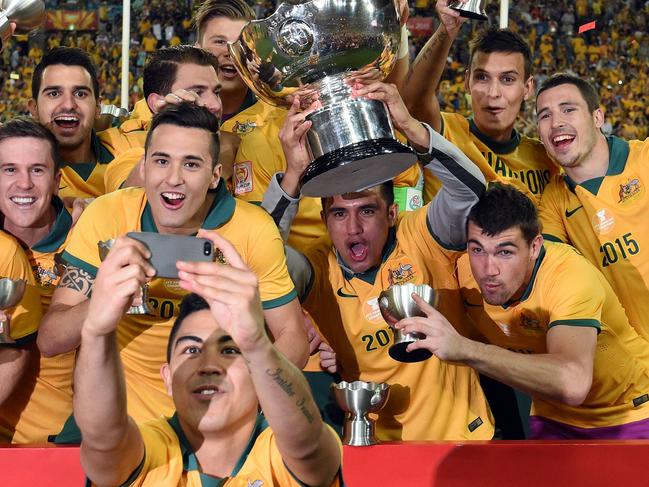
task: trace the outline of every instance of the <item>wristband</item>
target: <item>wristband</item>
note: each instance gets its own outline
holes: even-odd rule
[[[409,55],[409,36],[408,29],[405,23],[401,28],[401,39],[399,48],[397,56],[398,59],[401,59]]]

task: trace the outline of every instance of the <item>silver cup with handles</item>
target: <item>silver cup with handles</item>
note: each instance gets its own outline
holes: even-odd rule
[[[10,334],[10,318],[4,311],[19,304],[26,290],[26,282],[21,279],[0,278],[0,310],[2,310],[2,316],[0,316],[0,344],[10,344],[15,343]]]

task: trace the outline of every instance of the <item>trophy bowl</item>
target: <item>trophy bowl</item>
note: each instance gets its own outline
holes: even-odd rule
[[[0,310],[2,310],[4,316],[4,310],[16,306],[21,300],[24,294],[26,287],[26,281],[19,279],[2,278],[0,281]],[[10,335],[10,317],[5,315],[5,316],[0,317],[0,344],[10,344],[15,342]]]
[[[401,362],[417,362],[425,360],[433,356],[429,350],[419,349],[408,353],[406,349],[409,344],[425,337],[419,333],[406,333],[393,327],[394,324],[402,319],[416,316],[425,317],[425,315],[417,305],[412,297],[413,292],[418,295],[433,307],[438,307],[438,295],[433,288],[425,284],[419,285],[408,283],[393,286],[381,292],[378,298],[379,309],[384,319],[391,327],[394,333],[394,343],[388,350],[390,356],[394,359]]]
[[[252,21],[244,27],[237,42],[229,43],[231,57],[244,81],[261,100],[276,106],[290,107],[292,96],[299,95],[303,109],[317,100],[320,107],[305,118],[313,123],[305,137],[312,161],[302,175],[300,180],[302,195],[324,197],[362,190],[391,179],[415,163],[416,157],[412,150],[395,139],[391,119],[383,102],[361,98],[351,98],[350,78],[358,74],[373,74],[376,79],[383,79],[390,73],[396,61],[401,32],[398,13],[393,0],[293,0],[279,5],[276,11],[266,19]]]
[[[448,7],[455,10],[460,13],[460,16],[466,18],[474,20],[483,21],[488,20],[485,9],[487,1],[485,0],[469,0],[465,2],[457,0],[449,2]]]
[[[150,310],[147,304],[148,296],[148,284],[144,284],[140,290],[140,296],[135,298],[132,304],[128,309],[127,314],[132,315],[145,315],[150,313]],[[101,241],[97,242],[100,259],[102,262],[107,256],[110,250],[115,243],[115,239],[108,239],[110,240]]]
[[[45,19],[45,6],[43,0],[0,0],[0,39],[5,40],[11,36],[10,22],[16,22],[15,35],[23,35],[28,34],[40,27]]]
[[[390,386],[385,383],[380,383],[359,381],[349,382],[343,381],[331,385],[335,401],[346,414],[346,419],[343,430],[342,444],[353,446],[369,446],[378,443],[375,433],[375,421],[367,416],[370,413],[378,412],[388,400]]]

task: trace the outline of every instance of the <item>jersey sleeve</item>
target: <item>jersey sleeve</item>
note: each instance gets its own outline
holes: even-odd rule
[[[234,195],[246,201],[258,203],[262,201],[265,192],[272,178],[276,172],[284,171],[286,166],[281,149],[277,152],[269,139],[260,131],[256,130],[242,138],[235,159],[232,180]]]
[[[23,280],[26,284],[24,293],[21,300],[16,306],[3,310],[9,319],[10,338],[20,344],[33,339],[40,323],[42,310],[39,292],[35,285],[31,267],[27,258],[19,244],[7,236],[6,243],[3,247],[3,257],[0,263],[0,277],[15,280]],[[5,237],[3,236],[2,240],[4,244]]]
[[[556,185],[556,179],[546,187],[546,188],[541,198],[538,210],[539,212],[539,219],[542,225],[542,233],[545,239],[550,241],[557,242],[569,243],[569,239],[563,222],[562,207]]]
[[[606,297],[605,291],[597,274],[599,271],[592,266],[586,259],[578,255],[576,250],[571,250],[575,254],[569,265],[562,266],[558,273],[553,273],[553,285],[549,287],[545,299],[544,307],[549,310],[548,328],[559,325],[594,327],[601,330],[602,314]]]
[[[283,243],[278,230],[271,217],[262,208],[254,208],[255,223],[248,223],[256,228],[254,240],[247,252],[247,263],[255,273],[259,281],[259,286],[263,308],[270,309],[284,305],[294,299],[297,295],[287,269]]]
[[[135,147],[127,150],[118,156],[108,164],[104,176],[104,183],[107,193],[115,191],[121,188],[133,169],[144,155],[144,148]]]

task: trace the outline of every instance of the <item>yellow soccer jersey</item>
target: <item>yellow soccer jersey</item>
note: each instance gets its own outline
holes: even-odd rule
[[[118,328],[117,334],[127,385],[129,413],[136,421],[145,421],[173,411],[173,405],[160,378],[160,367],[166,360],[167,339],[181,299],[186,294],[174,279],[155,279],[150,283],[148,304],[154,315],[125,315]],[[216,229],[233,244],[243,259],[255,273],[259,281],[261,298],[265,309],[271,309],[285,304],[295,298],[296,294],[285,264],[284,248],[278,231],[272,219],[263,209],[235,199],[229,194],[222,180],[217,188],[214,204],[203,224],[203,228]],[[132,231],[157,232],[143,188],[126,188],[99,198],[89,205],[74,228],[63,256],[67,262],[95,275],[100,263],[97,242],[117,237]]]
[[[129,119],[125,121],[118,127],[112,127],[98,133],[98,136],[102,143],[116,158],[130,149],[136,147],[144,147],[148,129],[150,122],[150,118],[145,120],[141,119]]]
[[[279,138],[279,133],[284,123],[287,111],[283,109],[270,106],[261,101],[224,123],[222,127],[222,131],[230,131],[242,138],[235,160],[232,179],[234,195],[244,200],[255,203],[261,203],[265,192],[276,172],[286,172],[286,162]],[[319,198],[303,197],[299,203],[299,208],[291,226],[288,244],[301,251],[306,251],[314,240],[327,234],[321,218],[322,203]],[[415,188],[420,181],[421,173],[418,165],[414,165],[394,179],[395,187],[404,187]],[[411,200],[416,199],[414,191]],[[420,201],[415,207],[421,206]]]
[[[494,432],[493,421],[476,372],[467,366],[450,364],[433,357],[422,362],[402,363],[391,358],[387,352],[393,341],[393,333],[381,315],[378,304],[378,297],[381,291],[395,284],[410,282],[416,284],[429,283],[440,295],[439,310],[455,324],[464,319],[457,281],[454,276],[454,260],[456,253],[442,249],[430,234],[426,223],[426,207],[402,215],[396,231],[392,231],[383,254],[383,260],[380,269],[354,275],[343,269],[331,247],[320,246],[306,253],[314,272],[312,287],[303,305],[315,317],[322,335],[335,351],[342,369],[341,376],[348,381],[359,380],[389,383],[391,387],[389,399],[379,414],[376,429],[378,438],[387,441],[491,439]]]
[[[550,159],[540,141],[520,135],[516,132],[513,138],[507,142],[496,142],[481,133],[471,118],[467,118],[459,114],[442,112],[442,135],[462,150],[478,167],[484,175],[487,182],[497,181],[504,182],[516,181],[523,186],[537,198],[537,202],[553,174],[559,173],[559,168]],[[424,201],[428,203],[439,190],[441,183],[431,173],[425,172]]]
[[[64,165],[61,171],[62,175],[58,195],[62,198],[69,197],[94,198],[102,195],[106,193],[104,182],[104,174],[107,166],[113,159],[113,153],[106,147],[105,147],[93,130],[92,137],[93,151],[98,162],[78,163]]]
[[[532,414],[574,426],[585,428],[620,425],[649,418],[649,345],[630,326],[620,302],[603,276],[571,246],[546,242],[537,260],[531,280],[520,301],[507,306],[493,306],[483,302],[478,286],[471,274],[467,256],[463,256],[458,267],[458,275],[467,311],[478,329],[489,343],[521,353],[546,353],[546,333],[554,326],[591,326],[599,329],[591,389],[582,405],[577,407],[533,397]]]
[[[107,193],[120,189],[134,168],[145,155],[145,151],[143,147],[134,147],[127,150],[116,156],[114,160],[110,163],[106,169],[104,177],[104,182]]]
[[[57,434],[72,411],[72,377],[75,352],[71,352],[51,357],[40,356],[38,369],[32,369],[30,378],[25,380],[22,387],[0,409],[0,414],[5,425],[11,424],[13,432],[11,440],[15,443],[46,443],[50,435]],[[57,213],[57,218],[49,234],[31,248],[26,250],[40,297],[43,314],[47,311],[55,288],[61,276],[54,258],[57,254],[62,253],[72,224],[71,216],[59,198],[53,197],[53,204]]]
[[[19,279],[23,280],[27,283],[23,297],[17,306],[4,310],[10,319],[10,337],[19,344],[32,340],[38,328],[42,314],[41,310],[39,294],[35,284],[29,261],[19,243],[10,235],[0,230],[0,249],[2,257],[0,261],[0,278]]]
[[[609,137],[609,167],[606,176],[576,184],[566,176],[555,176],[549,185],[541,201],[539,212],[546,240],[567,242],[574,246],[603,273],[613,288],[625,309],[630,322],[643,337],[649,339],[649,233],[646,225],[649,200],[646,184],[649,184],[649,141],[628,141],[615,137]]]
[[[201,473],[198,460],[180,425],[176,414],[170,418],[161,418],[139,425],[145,448],[145,456],[139,467],[123,485],[134,487],[174,487],[178,486],[195,487],[207,486],[258,487],[299,487],[304,485],[292,475],[284,463],[277,446],[274,434],[263,417],[259,415],[249,442],[237,464],[228,478],[220,479]],[[330,485],[332,487],[340,485],[338,477]]]

